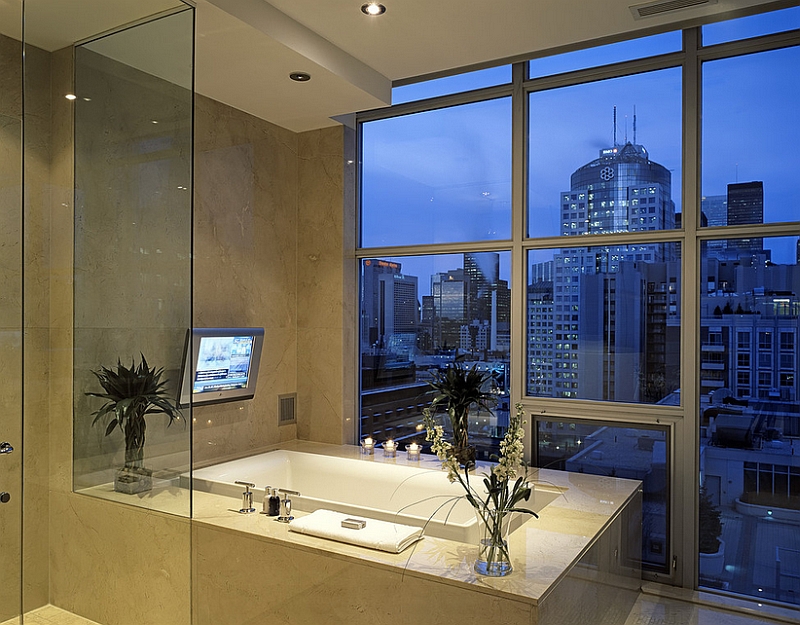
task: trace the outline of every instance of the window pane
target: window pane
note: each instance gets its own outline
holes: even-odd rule
[[[361,352],[361,434],[382,441],[392,437],[395,441],[424,443],[421,410],[434,398],[427,383],[431,378],[431,372],[452,365],[458,357],[463,364],[492,372],[492,385],[498,399],[493,413],[475,412],[470,419],[471,436],[482,460],[499,453],[499,444],[508,423],[509,409],[510,295],[510,252],[480,252],[459,254],[365,259],[361,264],[360,348]]]
[[[554,469],[639,480],[643,481],[642,568],[667,573],[669,552],[669,467],[668,430],[664,426],[652,428],[631,424],[621,425],[608,422],[579,422],[545,421],[537,419],[537,466]]]
[[[509,239],[511,219],[511,104],[510,97],[364,123],[362,127],[363,144],[361,217],[362,247]]]
[[[536,78],[571,71],[600,66],[678,51],[682,50],[682,36],[680,30],[648,37],[620,42],[532,60],[529,64],[529,77]]]
[[[795,371],[780,370],[782,354],[791,355],[796,366],[799,345],[791,339],[800,331],[800,296],[796,287],[800,274],[797,262],[798,237],[763,238],[761,251],[749,250],[741,238],[701,243],[702,272],[700,339],[701,355],[720,354],[722,365],[711,369],[701,364],[700,376],[701,450],[700,454],[701,482],[713,500],[713,507],[701,500],[700,535],[711,534],[722,541],[722,556],[707,555],[700,555],[700,585],[765,599],[800,604],[800,539],[800,491],[793,483],[800,470],[800,455],[797,450],[800,428],[799,382]],[[721,535],[709,531],[709,509],[718,511],[721,517]]]
[[[676,215],[680,210],[681,134],[681,73],[677,68],[530,94],[528,237],[563,236],[672,229],[676,227]]]
[[[638,245],[530,251],[528,258],[527,330],[527,394],[533,396],[644,403],[679,403],[680,358],[680,248],[678,243],[653,243]]]
[[[711,24],[702,27],[702,35],[703,45],[707,46],[736,40],[750,38],[800,28],[800,6],[787,9]]]
[[[397,87],[392,89],[392,105],[440,96],[464,92],[487,87],[510,83],[512,79],[512,72],[511,65],[505,65],[485,69]]]
[[[800,82],[786,78],[793,76],[800,65],[800,47],[789,48],[708,62],[703,64],[702,157],[703,225],[714,226],[753,224],[797,220],[796,173],[800,165],[800,156],[796,148],[800,140],[800,122],[796,113],[800,94]],[[759,250],[761,239],[754,238],[744,242],[745,249]]]

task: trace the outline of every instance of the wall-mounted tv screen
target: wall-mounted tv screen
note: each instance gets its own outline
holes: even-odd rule
[[[181,408],[191,405],[210,404],[250,399],[254,397],[264,336],[264,328],[195,328],[187,333],[186,346],[182,369],[179,402]]]

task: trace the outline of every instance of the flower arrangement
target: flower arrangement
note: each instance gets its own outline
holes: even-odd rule
[[[483,493],[470,483],[469,465],[462,469],[456,456],[454,445],[444,439],[444,428],[435,422],[431,409],[423,410],[427,441],[431,442],[431,449],[442,462],[443,468],[447,470],[450,482],[459,482],[465,492],[465,498],[473,507],[481,525],[482,533],[479,556],[474,567],[477,572],[487,575],[500,576],[509,574],[512,570],[506,537],[512,513],[524,513],[539,518],[535,511],[519,506],[520,502],[529,500],[532,490],[524,475],[517,475],[525,466],[523,455],[524,422],[522,404],[515,404],[515,414],[510,417],[508,429],[500,445],[500,455],[497,462],[488,474],[483,474]]]

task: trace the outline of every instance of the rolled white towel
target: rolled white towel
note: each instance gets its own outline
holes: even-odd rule
[[[411,544],[424,536],[422,528],[372,519],[364,517],[357,517],[329,510],[319,509],[306,516],[297,518],[290,522],[289,529],[292,531],[392,553],[399,553]],[[353,529],[342,526],[342,521],[348,519],[361,519],[367,522],[362,529]]]

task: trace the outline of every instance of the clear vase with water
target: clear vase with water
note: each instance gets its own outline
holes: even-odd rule
[[[478,554],[473,567],[475,572],[485,576],[500,577],[510,574],[513,570],[508,547],[508,538],[510,523],[510,518],[512,513],[502,510],[484,508],[475,510],[480,530],[478,546]]]

